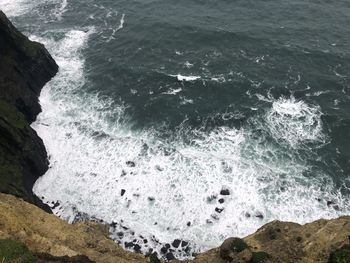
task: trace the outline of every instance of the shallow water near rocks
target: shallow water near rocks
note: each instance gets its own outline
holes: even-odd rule
[[[111,237],[128,249],[146,253],[151,250],[166,258],[191,258],[196,253],[219,245],[226,237],[248,235],[267,222],[276,219],[304,223],[320,218],[330,218],[349,213],[350,131],[350,40],[349,36],[350,6],[346,1],[323,3],[316,1],[266,1],[257,3],[249,1],[173,1],[49,0],[36,1],[18,0],[0,0],[0,7],[29,38],[44,43],[59,65],[61,72],[43,89],[40,99],[43,111],[33,126],[45,143],[50,159],[50,169],[35,185],[34,192],[53,207],[54,213],[70,222],[91,218],[109,223]]]

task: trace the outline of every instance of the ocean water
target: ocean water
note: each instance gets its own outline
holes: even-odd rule
[[[45,143],[50,159],[50,169],[34,186],[35,193],[51,206],[55,214],[71,222],[89,218],[110,224],[110,237],[127,249],[148,253],[155,251],[162,257],[191,258],[197,253],[219,245],[228,236],[247,236],[264,224],[276,219],[304,223],[321,218],[332,218],[350,213],[350,26],[350,1],[297,1],[198,0],[175,1],[165,0],[132,0],[126,1],[98,0],[0,0],[0,7],[29,38],[44,43],[61,68],[58,75],[44,87],[40,99],[43,111],[33,126]]]

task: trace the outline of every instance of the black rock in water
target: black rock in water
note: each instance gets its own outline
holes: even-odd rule
[[[125,247],[126,248],[132,248],[134,246],[133,242],[126,242],[124,243]]]
[[[172,260],[176,259],[173,254],[174,253],[170,252],[166,254],[166,259],[168,260]]]
[[[137,244],[135,244],[134,247],[134,251],[137,252],[141,252],[141,246]]]
[[[168,248],[164,246],[163,246],[160,251],[164,254],[166,254],[168,252]]]
[[[230,195],[230,191],[228,189],[224,188],[220,191],[220,194],[225,196],[226,195]]]
[[[224,209],[225,208],[220,208],[216,207],[215,210],[217,213],[221,213]]]
[[[175,239],[172,244],[173,247],[178,248],[180,245],[181,244],[181,240],[177,239]]]
[[[55,202],[53,202],[52,210],[53,209],[57,208],[57,207],[61,204],[57,201]]]
[[[333,201],[327,201],[327,206],[335,205],[335,202]]]
[[[190,244],[186,241],[182,241],[181,246],[181,247],[185,247],[189,245]]]

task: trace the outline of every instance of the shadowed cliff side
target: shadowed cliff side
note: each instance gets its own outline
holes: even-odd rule
[[[47,207],[32,193],[32,187],[36,180],[47,171],[48,167],[47,154],[42,141],[35,132],[29,125],[35,120],[37,115],[41,110],[38,100],[42,87],[58,72],[58,66],[42,44],[31,41],[17,30],[7,18],[4,13],[0,11],[0,136],[0,192],[7,193],[20,197],[29,202],[37,205],[49,211]]]

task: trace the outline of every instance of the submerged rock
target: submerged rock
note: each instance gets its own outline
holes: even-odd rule
[[[257,212],[255,215],[255,217],[260,219],[264,219],[264,215],[260,212]]]
[[[135,162],[131,161],[127,161],[126,164],[127,166],[131,167],[135,167],[136,166]]]
[[[207,197],[207,202],[209,203],[213,201],[217,198],[217,195],[215,194],[213,194]]]

